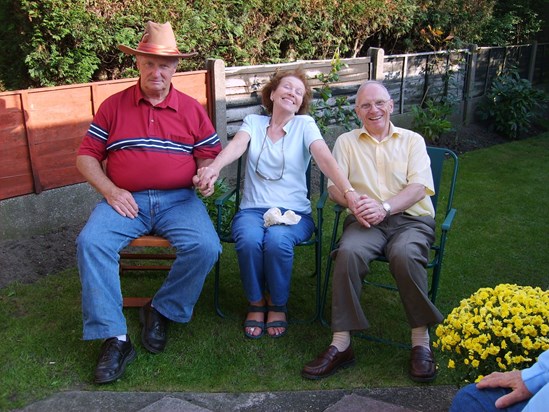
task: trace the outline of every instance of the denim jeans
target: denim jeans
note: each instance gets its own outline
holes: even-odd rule
[[[265,228],[263,214],[269,209],[259,208],[241,209],[235,216],[232,225],[232,234],[236,244],[236,249],[242,282],[246,297],[249,302],[256,302],[261,300],[266,292],[270,294],[273,305],[284,305],[288,301],[294,254],[294,248],[297,244],[310,238],[314,230],[314,223],[312,217],[308,214],[295,213],[302,217],[297,225],[275,225]],[[283,214],[286,210],[281,209]]]
[[[520,402],[503,409],[499,409],[494,406],[497,399],[509,393],[511,389],[501,388],[497,388],[477,389],[475,384],[470,384],[460,389],[454,398],[451,406],[449,412],[520,412],[525,408],[527,401]]]
[[[152,233],[165,237],[176,248],[176,258],[164,282],[153,298],[153,305],[164,316],[176,322],[188,322],[191,318],[194,306],[198,299],[206,277],[218,258],[221,251],[219,239],[204,205],[192,189],[180,189],[176,190],[150,190],[132,193],[139,207],[139,215],[134,219],[121,216],[104,199],[98,203],[76,241],[78,265],[82,288],[83,336],[85,340],[107,338],[127,333],[126,321],[122,311],[123,302],[119,274],[119,253],[132,240],[142,235]]]

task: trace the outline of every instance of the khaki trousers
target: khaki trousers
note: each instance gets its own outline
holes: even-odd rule
[[[415,217],[400,213],[391,216],[379,225],[366,228],[359,224],[352,214],[345,219],[343,233],[336,250],[332,253],[335,258],[332,292],[332,328],[333,332],[362,330],[368,328],[369,324],[360,303],[363,278],[369,273],[369,263],[378,256],[385,255],[389,261],[389,267],[397,286],[410,327],[429,326],[440,323],[444,317],[428,298],[428,282],[426,266],[428,261],[430,247],[435,238],[435,221],[431,216]]]

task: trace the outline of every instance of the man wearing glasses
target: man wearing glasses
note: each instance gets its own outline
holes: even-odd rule
[[[327,377],[343,367],[353,365],[355,359],[351,345],[351,331],[365,330],[369,325],[360,303],[362,281],[369,271],[369,263],[379,255],[384,255],[388,258],[391,271],[397,284],[411,330],[412,349],[409,373],[412,380],[419,382],[431,382],[436,376],[435,360],[430,345],[428,327],[442,321],[442,315],[429,299],[426,268],[430,246],[434,240],[435,229],[434,210],[430,198],[434,193],[430,162],[423,137],[411,131],[396,127],[390,121],[394,103],[385,87],[377,81],[367,81],[361,85],[357,93],[355,110],[364,127],[341,135],[336,141],[333,153],[340,167],[351,184],[351,190],[360,195],[356,211],[346,218],[342,236],[336,250],[332,294],[332,321],[333,339],[331,345],[314,360],[303,367],[302,375],[307,379],[318,379]],[[331,199],[348,208],[348,194],[341,191],[329,181],[328,188]]]

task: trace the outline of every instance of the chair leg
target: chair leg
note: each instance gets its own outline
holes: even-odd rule
[[[432,269],[432,278],[430,294],[430,299],[433,304],[436,304],[437,293],[438,289],[440,274],[441,268],[440,263],[442,262],[437,262],[433,268]]]
[[[321,315],[322,303],[321,299],[322,297],[322,275],[321,271],[322,265],[322,244],[321,239],[318,239],[315,252],[315,271],[316,281],[315,304],[315,313],[313,321],[320,320]]]
[[[222,310],[220,306],[219,298],[220,290],[220,261],[221,257],[220,256],[215,265],[214,286],[214,304],[215,310],[218,316],[222,318],[226,318],[225,314]]]
[[[323,285],[319,311],[319,319],[322,325],[327,327],[331,326],[330,325],[329,321],[324,317],[324,313],[326,304],[327,295],[329,284],[331,271],[332,261],[330,255],[327,260],[327,265],[325,274],[324,285]]]

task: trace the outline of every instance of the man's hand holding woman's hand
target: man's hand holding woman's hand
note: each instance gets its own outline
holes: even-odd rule
[[[199,190],[202,196],[206,197],[210,196],[214,193],[215,187],[214,185],[220,173],[215,169],[208,166],[198,168],[197,173],[193,178],[193,183],[195,187]]]

